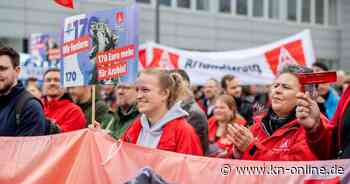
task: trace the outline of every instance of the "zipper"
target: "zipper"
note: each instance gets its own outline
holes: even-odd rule
[[[264,132],[269,136],[262,142],[268,141],[268,140],[273,138],[275,137],[279,137],[280,135],[279,136],[273,135],[270,134],[267,130],[264,124],[264,123],[261,122],[261,127],[262,125]],[[295,130],[293,129],[297,129],[300,128],[296,126],[298,125],[294,125],[290,127],[281,135],[288,133],[290,131]],[[275,131],[276,132],[278,129]]]

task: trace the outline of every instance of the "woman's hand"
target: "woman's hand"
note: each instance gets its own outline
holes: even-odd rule
[[[94,121],[93,123],[88,126],[90,128],[101,129],[101,125],[98,121]]]
[[[320,111],[318,106],[316,102],[312,100],[308,92],[306,94],[301,92],[297,94],[297,99],[296,117],[298,118],[299,122],[307,131],[312,132],[316,131],[320,123]]]
[[[239,151],[243,153],[247,148],[254,140],[254,136],[253,135],[249,129],[243,126],[239,125],[235,123],[236,124],[231,125],[230,123],[228,126],[228,131],[227,138],[231,141],[232,141],[235,146]]]

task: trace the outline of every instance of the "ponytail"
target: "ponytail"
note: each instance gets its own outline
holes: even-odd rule
[[[177,73],[170,73],[169,76],[171,79],[173,84],[169,90],[169,94],[168,105],[169,108],[175,104],[176,102],[180,100],[180,96],[181,97],[192,95],[191,91],[188,88],[183,78]]]

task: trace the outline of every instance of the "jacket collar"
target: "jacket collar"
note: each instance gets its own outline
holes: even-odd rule
[[[289,129],[298,125],[296,120],[295,113],[295,107],[293,110],[288,116],[284,118],[279,118],[273,111],[271,107],[266,115],[262,120],[262,124],[263,128],[266,132],[268,135],[272,135],[276,132],[281,129]]]
[[[0,96],[0,104],[7,104],[12,100],[13,100],[14,97],[18,96],[21,92],[25,90],[24,86],[21,81],[17,81],[17,84],[13,87],[12,88],[9,93],[3,96]]]
[[[67,105],[70,103],[71,103],[71,99],[68,94],[65,93],[61,98],[57,99],[53,99],[49,101],[47,97],[44,97],[43,102],[44,100],[44,106],[45,108],[54,109]]]

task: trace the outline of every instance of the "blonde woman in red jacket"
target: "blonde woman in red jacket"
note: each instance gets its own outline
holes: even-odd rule
[[[259,117],[255,117],[255,122],[252,127],[248,129],[242,126],[231,126],[228,130],[230,139],[241,153],[239,158],[250,160],[282,160],[291,161],[314,160],[319,159],[313,153],[307,143],[307,134],[308,129],[299,123],[302,119],[296,117],[296,110],[301,111],[307,111],[307,109],[298,107],[297,104],[297,94],[301,91],[302,87],[297,77],[297,73],[309,73],[313,70],[301,66],[293,65],[287,65],[282,70],[274,81],[270,90],[271,102],[271,106],[267,114]],[[327,121],[324,115],[321,121]]]
[[[164,70],[153,68],[142,70],[136,82],[137,94],[137,107],[142,117],[137,118],[127,130],[121,138],[124,141],[151,148],[155,148],[174,152],[197,155],[203,155],[203,152],[199,138],[196,134],[194,128],[184,119],[188,114],[182,109],[179,102],[177,102],[178,96],[185,88],[180,75],[172,72],[172,74]]]

